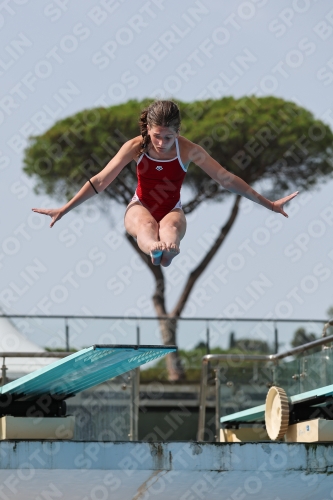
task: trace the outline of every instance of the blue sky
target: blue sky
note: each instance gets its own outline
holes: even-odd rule
[[[22,174],[23,156],[28,136],[43,133],[57,120],[88,108],[113,105],[133,98],[158,97],[189,101],[209,97],[256,95],[274,95],[296,102],[333,127],[333,64],[332,60],[333,10],[329,2],[305,0],[272,2],[265,0],[236,2],[203,0],[178,2],[159,0],[143,2],[114,0],[77,2],[62,0],[50,2],[12,0],[3,5],[0,14],[0,26],[3,42],[0,51],[1,92],[0,111],[1,142],[0,149],[1,234],[0,251],[0,306],[8,313],[62,314],[131,315],[154,316],[151,299],[154,284],[149,272],[143,267],[122,235],[124,208],[111,203],[106,213],[102,213],[95,197],[80,209],[70,213],[50,230],[48,219],[31,212],[31,207],[56,206],[58,202],[33,193],[34,181]],[[285,219],[243,199],[239,218],[223,246],[198,282],[184,313],[188,317],[222,316],[227,315],[250,318],[325,319],[327,308],[333,305],[332,287],[333,261],[332,229],[333,185],[331,180],[310,193],[301,193],[287,209],[291,217]],[[167,271],[167,304],[170,309],[179,295],[187,275],[203,253],[203,242],[223,224],[230,209],[230,202],[204,206],[188,217],[188,230],[181,247],[181,254]],[[187,345],[201,335],[189,332],[185,335]],[[156,342],[153,334],[146,334],[147,342]],[[262,292],[257,293],[259,281]]]

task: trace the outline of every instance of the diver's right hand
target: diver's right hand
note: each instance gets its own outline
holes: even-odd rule
[[[61,208],[55,209],[31,208],[33,209],[31,210],[37,213],[44,214],[50,216],[51,218],[50,228],[52,228],[55,223],[59,220],[61,219],[64,214],[63,210]]]

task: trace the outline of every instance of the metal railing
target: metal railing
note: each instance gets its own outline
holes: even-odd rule
[[[64,315],[0,314],[0,319],[5,318],[11,321],[23,335],[27,336],[29,340],[51,350],[62,348],[68,351],[73,347],[78,348],[98,343],[106,344],[126,343],[139,345],[144,344],[160,343],[161,336],[159,329],[162,321],[170,321],[169,317],[132,316],[128,317],[120,316]],[[236,341],[243,337],[252,338],[269,344],[269,351],[277,353],[282,346],[286,346],[290,341],[296,328],[303,327],[317,334],[321,331],[327,320],[309,319],[279,319],[245,318],[203,317],[191,318],[177,318],[177,342],[180,348],[193,349],[197,344],[205,345],[208,355],[215,346],[225,349],[229,347],[231,335],[235,334]]]
[[[268,355],[251,355],[229,354],[209,354],[202,357],[202,363],[199,402],[199,414],[197,440],[204,441],[206,414],[206,400],[208,381],[209,364],[213,362],[232,361],[236,362],[243,361],[270,362],[277,366],[279,360],[302,353],[314,348],[328,344],[333,342],[333,335],[326,337],[326,332],[329,326],[333,326],[333,319],[325,324],[323,329],[322,338],[313,341],[281,353]],[[215,424],[216,432],[215,436],[217,441],[219,440],[220,416],[220,409],[221,405],[220,396],[220,387],[219,366],[215,371]],[[274,369],[273,372],[273,383],[275,382],[274,377]]]
[[[139,407],[139,394],[140,372],[140,368],[136,368],[128,372],[128,379],[130,386],[130,400],[129,409],[130,419],[128,436],[130,441],[138,441],[138,429]],[[3,360],[1,368],[1,386],[4,386],[7,382],[7,375],[6,358],[64,358],[74,353],[72,352],[0,352],[0,356]]]

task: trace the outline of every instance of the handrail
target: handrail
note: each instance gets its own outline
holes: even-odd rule
[[[272,361],[276,361],[292,355],[304,352],[308,350],[327,343],[333,342],[333,335],[332,335],[328,337],[323,337],[321,338],[308,343],[297,347],[293,349],[286,351],[283,353],[271,355]],[[325,326],[330,324],[330,322],[324,326],[325,329]]]
[[[33,319],[35,318],[44,319],[107,319],[138,320],[168,320],[169,316],[122,316],[116,315],[112,316],[104,315],[65,315],[53,314],[47,315],[15,314],[7,314],[1,313],[0,317],[9,318],[24,318]],[[224,317],[182,317],[178,320],[185,321],[210,321],[255,322],[268,322],[268,323],[277,321],[283,323],[324,323],[325,319],[300,319],[294,318],[286,319],[282,318],[277,320],[273,318],[245,318],[247,317],[237,318]]]
[[[333,342],[333,335],[317,339],[308,343],[278,354],[265,355],[219,354],[208,354],[202,357],[202,365],[200,386],[199,407],[198,429],[197,440],[202,442],[204,437],[206,406],[206,397],[208,377],[208,363],[214,361],[258,361],[263,362],[267,361],[276,362],[287,357],[307,351],[318,346]],[[331,320],[325,324],[323,331],[325,334],[328,327],[333,325],[333,320]]]

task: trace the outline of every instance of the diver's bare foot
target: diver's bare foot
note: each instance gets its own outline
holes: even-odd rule
[[[174,257],[176,257],[179,253],[180,252],[179,248],[176,244],[172,243],[173,244],[167,244],[166,242],[165,246],[166,246],[165,250],[163,250],[163,254],[160,263],[163,267],[168,267],[171,263]]]
[[[163,255],[163,252],[166,248],[165,244],[161,242],[156,242],[152,247],[150,251],[150,253],[152,264],[157,266],[161,264],[161,260]]]

